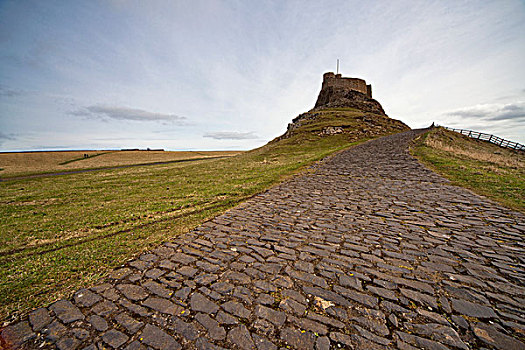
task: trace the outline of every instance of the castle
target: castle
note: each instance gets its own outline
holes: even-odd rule
[[[344,78],[339,74],[335,74],[332,72],[328,72],[323,74],[323,78],[322,89],[330,87],[348,89],[360,92],[364,94],[369,98],[372,98],[372,91],[371,84],[367,85],[365,80],[357,78]]]

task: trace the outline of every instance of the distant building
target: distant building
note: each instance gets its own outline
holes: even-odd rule
[[[353,90],[360,92],[366,95],[367,97],[372,98],[372,91],[371,84],[367,85],[365,80],[357,78],[352,78],[342,77],[341,74],[335,74],[332,72],[328,72],[323,75],[323,79],[322,90],[328,87],[341,88]]]

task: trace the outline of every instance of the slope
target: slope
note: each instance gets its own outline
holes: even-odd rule
[[[443,128],[437,128],[432,130],[417,141],[412,149],[412,153],[421,161],[430,168],[446,177],[456,184],[467,188],[477,193],[493,199],[507,206],[518,210],[525,211],[525,155],[521,152],[512,151],[484,141],[479,141]]]

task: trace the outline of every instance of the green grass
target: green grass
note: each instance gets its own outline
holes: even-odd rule
[[[475,140],[459,134],[442,128],[433,130],[419,138],[412,149],[412,153],[421,161],[430,168],[446,177],[455,184],[466,188],[499,202],[507,207],[525,212],[525,156],[521,153],[504,149],[487,142]]]
[[[82,287],[91,285],[113,268],[148,249],[188,231],[205,221],[279,182],[323,157],[368,139],[370,135],[341,134],[321,137],[315,131],[333,122],[359,128],[361,112],[355,111],[334,111],[326,110],[318,126],[315,121],[296,131],[293,137],[270,143],[265,146],[234,157],[122,169],[104,170],[88,173],[0,182],[0,319],[15,318],[33,308],[45,305]],[[384,134],[398,131],[403,127],[385,126]]]

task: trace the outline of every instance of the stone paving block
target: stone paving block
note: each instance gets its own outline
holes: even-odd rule
[[[187,340],[191,341],[195,341],[199,336],[199,332],[195,327],[193,324],[182,321],[180,318],[177,317],[173,319],[173,328],[175,332],[181,335]]]
[[[102,299],[100,296],[94,293],[87,289],[81,289],[74,294],[74,300],[77,305],[85,307],[89,307],[93,305]]]
[[[216,345],[211,343],[207,340],[203,338],[199,338],[195,343],[196,348],[199,350],[227,350],[227,349]]]
[[[54,343],[55,342],[59,339],[67,332],[67,328],[61,323],[57,320],[55,320],[43,328],[42,333],[45,337],[45,339],[50,341]]]
[[[225,303],[220,306],[227,312],[236,316],[243,318],[249,318],[251,314],[251,311],[245,308],[241,303],[233,301],[229,301]]]
[[[502,333],[496,329],[493,325],[481,324],[474,324],[472,327],[474,332],[476,336],[486,344],[502,350],[519,349],[525,349],[525,344],[514,338]]]
[[[34,331],[39,331],[44,327],[49,324],[52,320],[52,319],[48,310],[44,308],[40,308],[33,311],[29,314],[29,321]]]
[[[171,349],[178,350],[183,347],[171,336],[156,326],[147,324],[138,339],[145,344],[150,346],[155,349],[161,350],[166,349]]]
[[[435,350],[448,350],[450,348],[438,342],[421,337],[406,333],[399,331],[395,332],[403,342],[414,345],[418,348],[428,349]]]
[[[92,315],[88,317],[88,321],[98,332],[107,330],[108,326],[108,325],[107,321],[103,318],[97,315]]]
[[[304,315],[305,312],[307,307],[304,305],[292,299],[288,298],[284,300],[279,304],[280,308],[290,313],[294,313],[299,316]]]
[[[333,288],[334,292],[338,293],[341,295],[358,303],[373,308],[378,305],[378,298],[374,296],[355,291],[356,290],[351,290],[335,285]]]
[[[76,349],[80,345],[80,341],[77,339],[73,337],[65,337],[57,341],[56,345],[57,349],[62,350],[72,350]]]
[[[253,341],[250,333],[245,325],[240,325],[230,330],[227,337],[229,342],[236,345],[241,349],[246,350],[250,350],[254,349],[255,345]]]
[[[120,280],[123,279],[130,274],[131,274],[132,270],[128,268],[121,268],[116,270],[115,270],[109,274],[109,278],[112,279]]]
[[[328,332],[328,327],[322,324],[312,320],[311,319],[294,317],[295,316],[289,316],[288,321],[297,325],[300,329],[305,330],[311,331],[313,333],[317,335],[326,335]]]
[[[254,314],[258,317],[262,318],[270,322],[276,326],[279,327],[283,325],[284,324],[286,320],[286,316],[284,312],[275,310],[272,309],[262,305],[257,305],[255,309]]]
[[[113,329],[111,329],[103,334],[102,337],[103,341],[110,346],[115,349],[126,343],[129,338],[128,336],[127,336],[123,333],[117,330]]]
[[[124,296],[132,301],[139,301],[144,299],[148,297],[148,292],[142,287],[137,285],[131,284],[120,284],[116,287]]]
[[[411,290],[410,289],[400,288],[400,290],[401,294],[410,299],[416,302],[421,305],[425,306],[429,306],[435,310],[439,308],[438,307],[437,300],[433,297],[429,295]]]
[[[170,298],[173,294],[173,292],[169,289],[158,283],[150,280],[143,283],[142,286],[146,288],[149,292],[153,293],[163,298]]]
[[[12,325],[8,326],[2,330],[1,329],[0,335],[3,340],[6,344],[11,346],[16,347],[31,339],[35,338],[36,334],[32,330],[28,322],[23,321]]]
[[[463,315],[481,318],[496,318],[497,316],[492,308],[474,303],[467,301],[459,299],[452,298],[451,302],[453,310]]]
[[[238,320],[234,317],[229,314],[226,313],[221,310],[222,311],[219,311],[216,317],[217,321],[221,324],[229,325],[233,325],[238,324]]]
[[[226,336],[226,332],[224,328],[219,326],[219,323],[206,314],[200,313],[195,316],[195,318],[201,325],[207,329],[210,338],[216,340],[223,340]]]
[[[124,328],[131,334],[135,334],[139,329],[141,329],[144,324],[144,323],[135,319],[126,313],[124,312],[115,316],[114,318],[117,323]]]
[[[413,333],[424,336],[428,337],[445,345],[448,345],[454,348],[463,349],[468,350],[469,348],[461,339],[458,334],[454,329],[449,326],[434,323],[424,324],[425,325],[418,324],[414,324],[412,327]]]
[[[210,314],[212,313],[216,313],[219,309],[218,305],[216,304],[199,293],[194,293],[191,298],[190,300],[190,304],[193,311],[198,312],[202,312]]]
[[[50,306],[49,309],[52,310],[61,321],[67,324],[75,321],[84,319],[84,316],[81,311],[68,300],[59,300]]]
[[[120,301],[119,299],[119,304],[121,305],[132,313],[143,317],[151,315],[150,311],[144,307],[133,303],[125,299],[121,299]]]
[[[316,337],[310,332],[305,332],[298,329],[290,328],[284,328],[281,332],[281,339],[287,344],[297,349],[314,350],[315,345],[316,341]]]
[[[179,315],[184,309],[180,306],[175,304],[167,299],[155,297],[150,297],[144,301],[143,305],[153,310],[158,311],[165,314],[174,315]]]
[[[119,309],[118,308],[113,302],[109,301],[104,301],[100,302],[94,306],[91,310],[95,313],[100,316],[107,316],[117,311]]]

